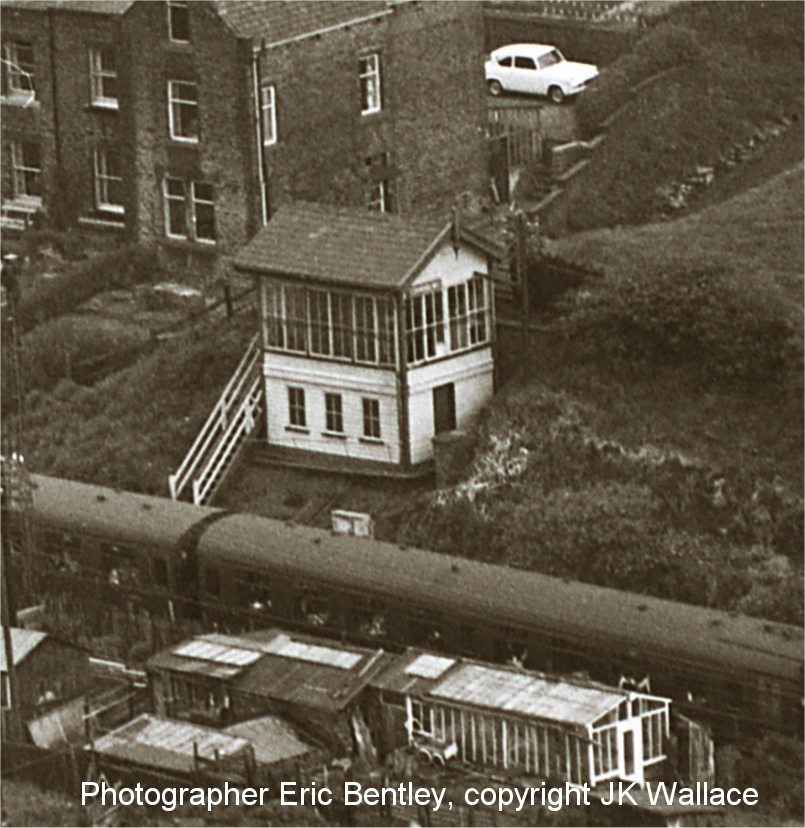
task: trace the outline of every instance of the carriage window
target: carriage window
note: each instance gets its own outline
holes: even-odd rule
[[[442,632],[438,623],[424,618],[411,618],[409,621],[409,636],[412,644],[416,646],[422,646],[431,648],[440,649],[444,646],[444,642]]]
[[[154,558],[151,562],[151,571],[153,581],[159,586],[165,587],[168,586],[168,569],[166,560],[161,558]]]
[[[536,66],[534,60],[530,58],[526,57],[515,57],[514,62],[516,68],[532,70],[536,70]]]
[[[351,630],[359,634],[374,637],[384,637],[387,633],[386,614],[383,605],[377,602],[358,597],[351,597],[348,603],[350,608],[349,613],[349,626]]]
[[[220,598],[221,592],[220,579],[219,570],[211,568],[206,568],[204,571],[204,577],[205,591],[207,596],[215,598]]]
[[[508,56],[504,57],[498,59],[497,61],[500,66],[511,67],[512,65],[512,56]]]
[[[254,610],[261,610],[271,608],[270,580],[265,574],[245,570],[238,573],[235,577],[237,588],[237,593],[239,601]]]
[[[136,557],[131,549],[113,544],[104,543],[100,545],[102,571],[108,578],[109,583],[116,586],[136,585],[139,581],[139,574]]]
[[[329,605],[326,594],[320,590],[313,587],[304,586],[297,592],[297,610],[299,615],[309,624],[316,626],[323,626],[327,625],[330,619]]]

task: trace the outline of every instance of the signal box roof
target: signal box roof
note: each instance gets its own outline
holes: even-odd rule
[[[417,276],[443,244],[466,244],[495,257],[500,255],[498,248],[491,242],[453,221],[405,217],[361,209],[297,202],[280,209],[272,219],[236,257],[235,268],[241,272],[357,287],[400,289]]]

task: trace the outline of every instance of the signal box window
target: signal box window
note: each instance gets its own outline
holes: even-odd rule
[[[441,288],[406,299],[405,303],[407,359],[408,363],[417,363],[441,355],[445,341],[443,299]]]
[[[303,388],[293,387],[288,387],[289,418],[289,422],[291,426],[302,428],[306,427],[305,393]]]
[[[381,436],[379,399],[363,398],[362,402],[363,412],[363,436],[367,438],[379,440]]]
[[[188,2],[177,2],[168,2],[168,13],[169,35],[171,40],[177,42],[189,42],[190,38],[190,27]]]
[[[342,396],[334,393],[325,393],[326,432],[343,434],[344,430],[343,421]]]

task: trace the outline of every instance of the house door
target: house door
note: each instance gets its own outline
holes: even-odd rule
[[[635,781],[642,785],[644,781],[642,757],[643,750],[642,745],[642,733],[640,719],[636,722],[631,722],[619,728],[620,778],[630,782]]]
[[[456,426],[455,391],[454,383],[449,383],[433,389],[434,420],[435,434],[454,430]]]

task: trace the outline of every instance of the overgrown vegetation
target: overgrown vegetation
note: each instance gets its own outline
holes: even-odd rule
[[[175,471],[242,356],[257,327],[254,318],[247,314],[228,327],[209,328],[201,339],[191,334],[163,344],[128,368],[91,387],[83,387],[70,380],[61,380],[52,391],[32,390],[27,397],[23,450],[28,466],[35,471],[141,492],[166,494],[168,474]]]
[[[801,117],[803,90],[803,23],[800,5],[785,2],[762,5],[750,2],[681,4],[636,44],[634,50],[611,64],[576,103],[576,114],[583,137],[590,138],[606,128],[607,138],[584,173],[584,185],[568,209],[570,230],[647,221],[658,212],[657,191],[664,185],[684,177],[700,165],[714,165],[732,144],[748,139],[764,121],[782,116]]]
[[[157,281],[166,274],[155,250],[137,245],[132,245],[69,263],[65,267],[61,259],[57,263],[59,272],[48,278],[41,278],[42,272],[47,270],[48,265],[40,248],[28,259],[23,272],[23,288],[18,315],[19,328],[24,332],[52,318],[72,312],[80,304],[100,292],[117,288],[127,288],[142,282]],[[40,274],[40,278],[24,278],[34,273]]]
[[[552,331],[532,340],[532,364],[521,382],[513,385],[490,405],[477,431],[473,477],[458,487],[421,499],[397,516],[399,536],[408,543],[672,599],[745,612],[792,623],[802,623],[803,457],[802,388],[802,168],[732,201],[678,222],[620,231],[599,231],[567,239],[549,249],[577,262],[602,268],[605,275],[569,293],[541,318]]]

